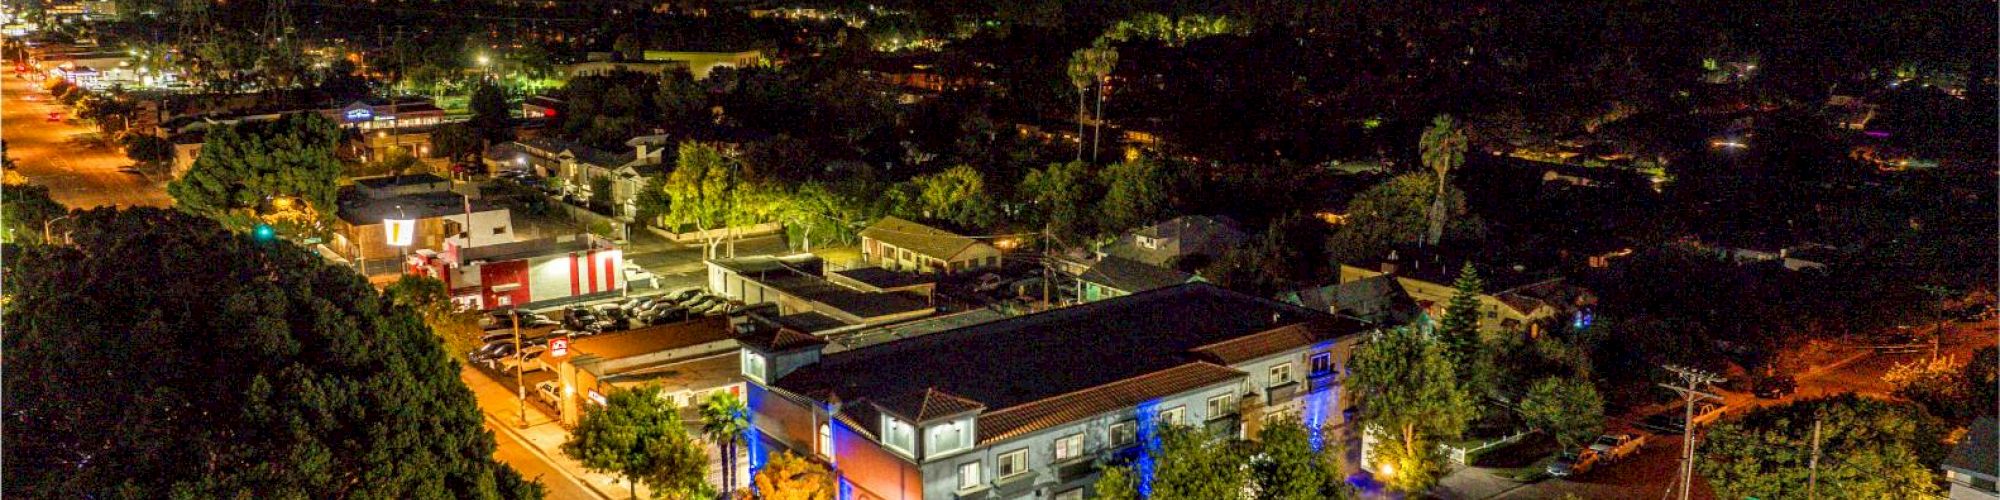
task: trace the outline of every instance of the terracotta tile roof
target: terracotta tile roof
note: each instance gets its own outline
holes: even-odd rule
[[[918,393],[903,394],[876,399],[876,403],[893,412],[918,423],[926,422],[935,419],[986,409],[984,404],[937,389],[933,387]]]
[[[774,353],[825,345],[827,342],[815,336],[788,328],[780,328],[773,330],[767,330],[751,333],[737,338],[739,342],[745,345],[767,353]]]
[[[1123,408],[1130,408],[1148,400],[1184,392],[1244,377],[1245,372],[1206,362],[1195,362],[1107,384],[1031,402],[981,416],[977,425],[979,445],[985,445]]]
[[[1333,339],[1338,335],[1367,328],[1365,324],[1351,318],[1317,319],[1318,326],[1313,322],[1292,324],[1271,330],[1201,346],[1190,350],[1195,354],[1211,361],[1227,365],[1251,360]]]
[[[656,326],[579,338],[571,341],[569,358],[589,354],[604,359],[616,359],[699,345],[717,341],[731,339],[735,335],[724,316],[676,324]],[[542,356],[553,366],[561,360],[551,359],[546,351]]]

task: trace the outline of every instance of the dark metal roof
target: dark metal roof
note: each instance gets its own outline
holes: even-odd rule
[[[1188,282],[1195,279],[1194,275],[1117,256],[1104,256],[1078,277],[1082,280],[1130,293],[1168,287]]]
[[[1991,477],[2000,477],[2000,451],[2000,430],[2000,425],[1996,425],[1996,417],[1988,416],[1977,419],[1971,426],[1966,436],[1952,451],[1943,463],[1944,467],[1957,469],[1965,472],[1985,475]]]
[[[1327,315],[1198,282],[951,330],[823,356],[819,363],[804,367],[776,381],[774,385],[793,392],[848,401],[894,401],[937,389],[985,406],[996,416],[1017,407],[1050,399],[1103,386],[1134,387],[1119,384],[1197,362],[1193,349],[1307,322],[1317,338],[1332,338],[1365,330],[1359,322],[1331,320]],[[1085,399],[1065,399],[1088,411]],[[1036,411],[1068,415],[1051,407]],[[1017,424],[995,428],[1020,430]],[[857,421],[872,421],[859,415]]]

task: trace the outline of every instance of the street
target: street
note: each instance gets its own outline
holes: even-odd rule
[[[7,154],[16,161],[20,171],[30,183],[48,187],[54,200],[72,208],[85,209],[102,206],[169,206],[171,201],[164,191],[164,182],[151,180],[140,174],[120,170],[133,164],[117,148],[87,140],[95,131],[75,123],[46,121],[50,112],[58,112],[67,118],[70,113],[65,107],[55,103],[33,83],[8,73],[0,87],[0,139],[5,139]]]

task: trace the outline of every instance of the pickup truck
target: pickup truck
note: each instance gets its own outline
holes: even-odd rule
[[[1588,448],[1600,456],[1602,460],[1609,462],[1615,462],[1629,457],[1635,454],[1643,448],[1645,441],[1645,434],[1607,434],[1599,436]]]
[[[1557,459],[1548,465],[1546,471],[1550,475],[1556,477],[1567,477],[1584,474],[1593,469],[1600,459],[1597,453],[1589,449],[1584,449],[1577,452],[1562,452]]]

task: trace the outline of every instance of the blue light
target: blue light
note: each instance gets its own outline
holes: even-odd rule
[[[1317,452],[1321,450],[1324,444],[1323,429],[1327,421],[1327,417],[1333,410],[1333,404],[1337,400],[1338,388],[1331,383],[1324,386],[1316,387],[1305,395],[1302,419],[1307,432],[1311,449]]]
[[[1149,498],[1152,490],[1151,485],[1156,469],[1153,455],[1161,448],[1161,439],[1157,419],[1159,400],[1155,399],[1140,403],[1137,407],[1137,437],[1142,445],[1138,451],[1138,456],[1132,465],[1137,478],[1138,492],[1141,498]]]
[[[274,228],[267,224],[258,224],[253,231],[253,237],[257,240],[267,242],[273,240],[276,236]]]
[[[837,482],[838,486],[837,498],[840,500],[853,500],[854,496],[854,486],[844,476],[840,476]]]
[[[754,424],[755,420],[755,414],[752,410],[762,401],[762,392],[753,384],[745,384],[749,387],[745,392],[745,420],[752,423],[742,433],[741,439],[745,444],[750,474],[752,478],[767,462],[768,454],[759,437],[759,433]]]

